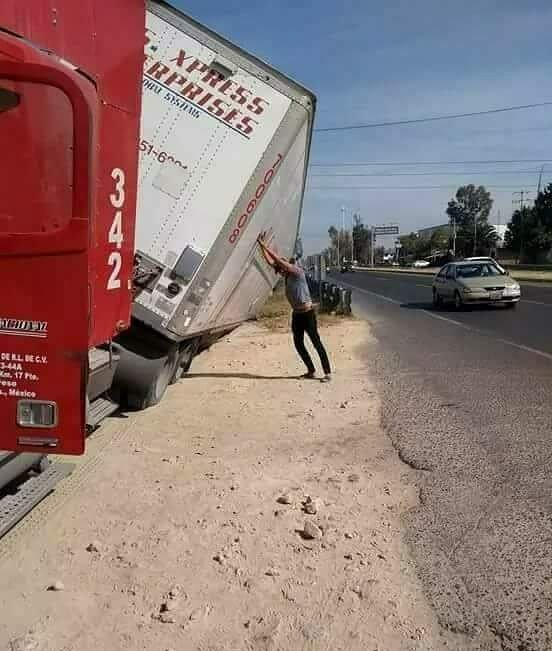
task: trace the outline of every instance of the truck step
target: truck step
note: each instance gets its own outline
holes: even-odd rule
[[[105,398],[99,398],[92,402],[87,414],[87,427],[92,430],[96,428],[103,420],[114,413],[119,409],[119,405]]]
[[[6,496],[0,500],[0,539],[22,519],[53,490],[57,483],[69,475],[74,468],[74,464],[62,463],[57,463],[52,465],[38,476],[30,478],[20,486],[15,494]]]
[[[111,357],[109,352],[110,351],[98,348],[94,348],[89,351],[89,362],[90,372],[94,372],[101,367],[109,364]]]

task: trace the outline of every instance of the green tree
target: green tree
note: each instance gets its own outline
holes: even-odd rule
[[[534,250],[532,239],[536,223],[535,214],[533,208],[524,207],[523,209],[515,211],[509,224],[505,236],[505,246],[516,253],[519,259],[524,258],[526,254],[531,258]],[[524,244],[525,248],[526,253],[524,253]]]
[[[505,243],[507,247],[517,253],[520,262],[538,262],[547,260],[552,246],[552,183],[544,191],[540,192],[533,208],[525,207],[514,212],[505,235]]]
[[[431,252],[431,239],[426,237],[421,237],[416,233],[413,232],[408,235],[404,235],[399,238],[401,245],[401,258],[415,258],[417,259],[429,256]]]
[[[493,205],[493,200],[490,193],[482,186],[477,187],[471,184],[466,186],[462,186],[457,190],[455,198],[449,201],[447,211],[450,221],[452,230],[456,232],[456,254],[465,256],[481,254],[488,254],[495,247],[498,237],[494,228],[487,222]]]
[[[435,254],[437,252],[444,252],[448,251],[449,247],[450,239],[450,228],[440,228],[431,235],[430,242],[431,254]]]
[[[330,248],[332,252],[332,259],[334,264],[340,264],[343,259],[351,259],[352,247],[351,232],[343,229],[339,230],[333,225],[328,229],[328,233],[330,240]]]
[[[354,260],[358,260],[362,264],[367,264],[370,259],[371,238],[372,236],[371,230],[364,225],[359,215],[355,214],[353,217],[353,231],[354,253]]]

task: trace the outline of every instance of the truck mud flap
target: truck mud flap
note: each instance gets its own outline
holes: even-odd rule
[[[59,482],[71,474],[75,466],[69,463],[57,463],[52,465],[38,476],[29,479],[20,486],[15,494],[6,496],[0,500],[0,539],[6,534],[52,491]]]

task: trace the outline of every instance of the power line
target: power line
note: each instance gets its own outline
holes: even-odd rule
[[[344,178],[373,177],[390,177],[411,176],[415,177],[420,176],[448,176],[471,175],[479,175],[483,174],[490,175],[515,175],[519,174],[536,175],[540,174],[538,169],[536,170],[495,170],[475,171],[441,172],[391,172],[385,173],[381,172],[361,173],[322,173],[324,174],[313,173],[309,174],[311,178],[335,178],[339,177]]]
[[[395,162],[388,161],[354,162],[322,163],[312,163],[309,167],[353,167],[376,166],[424,166],[457,165],[473,165],[501,164],[549,163],[552,159],[519,159],[501,160],[497,159],[495,160],[477,160],[455,161],[417,161]]]
[[[457,114],[452,114],[441,116],[436,116],[407,120],[394,121],[353,125],[331,127],[319,128],[314,129],[315,132],[332,132],[367,129],[418,124],[457,119],[517,111],[538,108],[552,105],[552,101],[547,101],[532,104],[512,106],[486,110],[480,111]]]
[[[384,190],[458,190],[458,185],[445,185],[421,186],[416,186],[308,186],[308,189],[313,190],[377,190],[375,191]],[[510,191],[515,189],[519,191],[519,185],[487,185],[486,183],[485,187],[499,190]]]

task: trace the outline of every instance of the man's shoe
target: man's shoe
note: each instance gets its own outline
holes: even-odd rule
[[[323,378],[320,381],[323,383],[327,383],[331,381],[331,374],[325,374]]]

